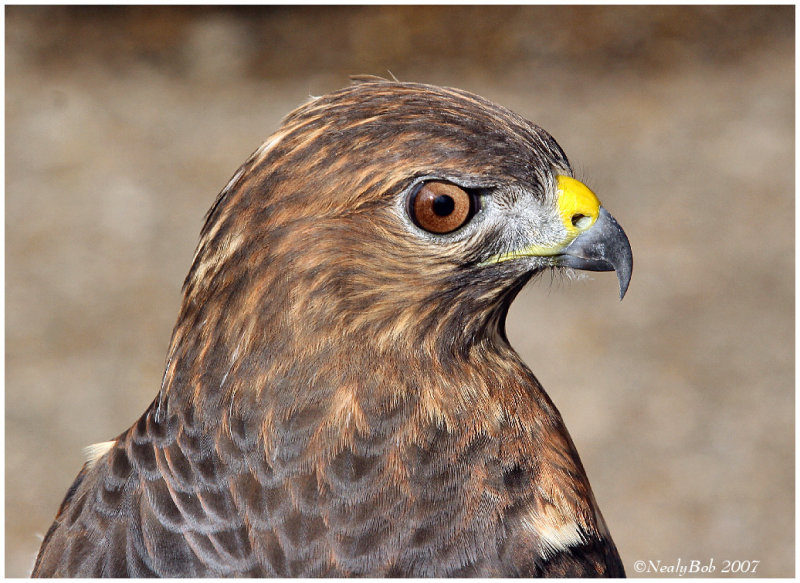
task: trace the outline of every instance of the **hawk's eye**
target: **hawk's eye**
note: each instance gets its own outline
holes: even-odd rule
[[[472,217],[477,209],[477,201],[473,195],[451,183],[443,182],[425,182],[418,186],[411,196],[409,203],[409,210],[412,220],[421,228],[432,233],[443,234],[453,232],[466,224]]]

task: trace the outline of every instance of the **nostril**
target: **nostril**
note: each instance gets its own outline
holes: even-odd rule
[[[581,229],[588,228],[592,221],[591,217],[583,214],[577,213],[572,216],[571,221],[574,227]]]

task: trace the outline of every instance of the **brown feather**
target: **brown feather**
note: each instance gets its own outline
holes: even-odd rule
[[[555,141],[541,129],[509,111],[463,91],[414,84],[362,79],[359,84],[311,101],[288,116],[279,130],[242,166],[209,211],[184,289],[184,298],[172,338],[161,393],[139,423],[118,438],[110,451],[79,474],[41,548],[34,575],[377,575],[451,576],[462,575],[623,574],[622,566],[594,500],[580,460],[555,407],[505,338],[504,321],[509,303],[534,273],[515,264],[487,271],[478,268],[481,253],[489,254],[503,233],[492,231],[442,241],[411,236],[401,194],[422,177],[447,178],[478,189],[504,185],[543,194],[554,170],[569,173],[569,163]]]

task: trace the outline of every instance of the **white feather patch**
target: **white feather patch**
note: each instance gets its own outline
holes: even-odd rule
[[[539,532],[540,537],[539,542],[539,553],[544,559],[548,559],[557,553],[566,549],[572,546],[578,546],[585,543],[586,539],[579,526],[575,523],[570,523],[557,526],[551,527]]]
[[[572,546],[578,546],[586,542],[586,536],[578,523],[567,516],[559,516],[552,511],[542,514],[532,511],[523,519],[526,526],[535,533],[538,538],[538,553],[543,559],[548,559],[559,552],[567,549]]]
[[[114,441],[107,441],[105,442],[95,443],[84,448],[83,452],[86,462],[91,466],[100,458],[112,448],[116,442]]]

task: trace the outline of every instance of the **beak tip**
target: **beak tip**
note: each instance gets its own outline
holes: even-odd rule
[[[620,286],[619,296],[619,300],[622,301],[627,291],[627,287]]]
[[[630,268],[626,269],[618,269],[617,273],[619,285],[619,297],[620,301],[622,301],[627,292],[631,278],[631,269]]]

